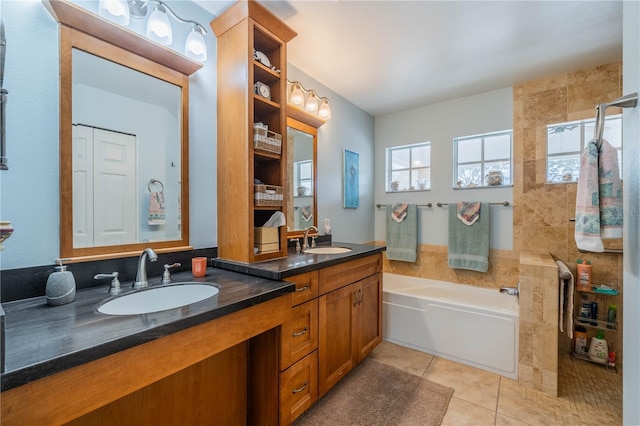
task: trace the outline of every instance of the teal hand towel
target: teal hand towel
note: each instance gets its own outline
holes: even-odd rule
[[[393,216],[393,206],[389,205],[386,206],[386,255],[389,260],[394,260],[415,263],[417,258],[417,206],[414,204],[409,204],[406,210],[406,214],[399,223]]]
[[[489,239],[489,203],[481,203],[479,218],[471,225],[466,225],[458,217],[458,208],[457,203],[449,203],[448,236],[448,267],[455,269],[465,269],[482,272],[488,271]]]

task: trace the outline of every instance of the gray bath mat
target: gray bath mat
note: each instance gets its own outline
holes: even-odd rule
[[[400,425],[413,426],[418,425],[425,426],[441,424],[454,390],[368,358],[367,358],[343,379],[292,424],[296,426],[337,425],[360,425],[375,426]]]

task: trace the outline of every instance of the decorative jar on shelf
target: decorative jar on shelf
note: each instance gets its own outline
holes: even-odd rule
[[[485,180],[488,186],[497,186],[502,185],[504,180],[504,176],[502,172],[498,170],[494,170],[487,173],[488,174],[485,176]]]

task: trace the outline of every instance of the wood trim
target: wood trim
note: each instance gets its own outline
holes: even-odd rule
[[[164,337],[27,384],[2,393],[1,416],[3,425],[63,424],[127,395],[264,332],[280,325],[286,320],[290,307],[290,294],[280,297]]]
[[[213,33],[218,37],[249,16],[261,25],[269,29],[279,38],[286,43],[295,37],[297,33],[276,16],[259,3],[254,0],[245,1],[243,0],[237,2],[210,23]]]
[[[60,258],[72,259],[72,263],[101,258],[111,258],[133,252],[138,254],[147,247],[160,251],[174,251],[189,246],[189,132],[189,77],[178,71],[161,65],[122,48],[65,25],[60,25],[60,200]],[[72,51],[73,47],[82,50],[132,69],[137,70],[180,87],[182,97],[181,152],[182,219],[180,240],[165,241],[152,243],[146,242],[121,245],[79,248],[73,248],[73,202],[72,149],[73,142],[72,127]]]
[[[287,108],[287,115],[291,118],[308,125],[316,129],[322,126],[326,121],[319,117],[295,106],[287,103],[286,110]]]
[[[320,287],[319,294],[322,295],[339,288],[345,285],[353,283],[380,272],[382,267],[381,262],[381,254],[377,254],[369,256],[340,264],[319,270],[319,285]]]
[[[128,29],[113,23],[89,11],[66,0],[43,0],[44,5],[54,18],[60,23],[76,29],[92,36],[123,48],[140,56],[189,76],[201,68],[203,64],[193,60],[171,49],[156,43]]]

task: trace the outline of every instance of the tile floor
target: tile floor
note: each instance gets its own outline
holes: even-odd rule
[[[518,381],[384,341],[368,356],[376,360],[438,383],[454,388],[454,393],[442,424],[446,426],[523,425],[622,425],[622,377],[620,373],[589,362],[571,360],[567,353],[559,358],[559,397],[553,397],[540,392],[521,387]]]

